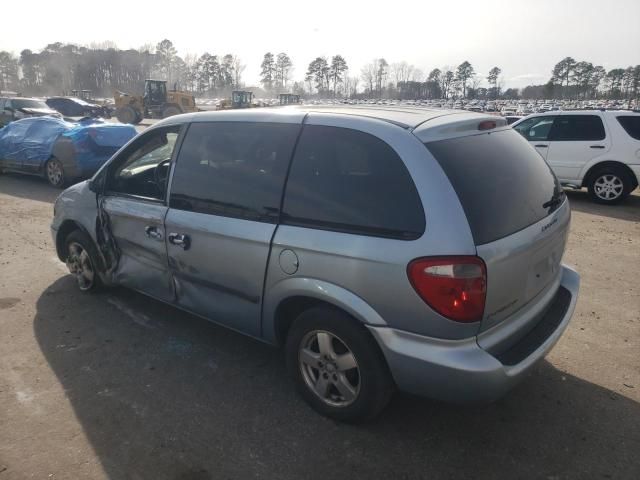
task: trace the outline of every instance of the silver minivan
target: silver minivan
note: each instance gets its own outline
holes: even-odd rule
[[[363,421],[378,414],[396,389],[451,402],[489,402],[504,394],[553,347],[567,326],[576,305],[580,276],[561,262],[569,230],[570,208],[557,179],[536,151],[501,118],[469,112],[371,106],[312,106],[197,113],[175,116],[157,123],[122,148],[92,179],[65,190],[55,202],[52,232],[58,256],[76,277],[80,290],[89,291],[103,286],[122,285],[271,344],[284,346],[289,371],[303,398],[320,413],[344,421]]]

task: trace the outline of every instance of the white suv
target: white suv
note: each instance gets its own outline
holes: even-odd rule
[[[618,203],[628,196],[639,184],[640,174],[640,113],[629,111],[555,111],[531,115],[513,124],[513,128],[526,138],[547,162],[563,185],[579,188],[586,187],[594,200],[600,203],[611,204]]]

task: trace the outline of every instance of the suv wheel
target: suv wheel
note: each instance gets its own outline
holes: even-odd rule
[[[599,203],[606,204],[615,204],[619,203],[627,197],[634,187],[628,174],[624,170],[614,167],[606,167],[597,171],[591,175],[590,180],[587,186],[590,195],[593,200]]]
[[[65,242],[67,255],[66,264],[69,270],[76,278],[78,286],[81,291],[94,291],[100,288],[102,284],[96,268],[97,262],[97,253],[92,241],[87,234],[77,229],[68,235]]]
[[[314,307],[298,315],[287,337],[286,348],[287,367],[300,394],[315,410],[324,415],[344,422],[358,422],[371,419],[381,412],[388,402],[393,392],[394,384],[385,361],[375,341],[361,324],[357,323],[345,313],[331,307]]]
[[[57,158],[53,157],[49,159],[45,165],[45,177],[49,184],[57,188],[63,188],[66,182],[64,171],[62,164]]]

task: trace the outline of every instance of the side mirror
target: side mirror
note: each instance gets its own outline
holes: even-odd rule
[[[88,180],[88,184],[87,185],[89,190],[97,194],[101,194],[104,189],[104,182],[105,176],[104,171],[101,171],[100,174],[96,175],[92,178]]]

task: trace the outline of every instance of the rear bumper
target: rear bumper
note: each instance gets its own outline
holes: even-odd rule
[[[480,346],[476,338],[455,341],[435,339],[389,328],[368,326],[381,347],[397,386],[403,391],[454,403],[481,403],[496,400],[507,392],[525,376],[526,372],[547,354],[557,342],[569,323],[576,306],[580,280],[577,272],[563,265],[561,281],[557,293],[540,319],[518,342],[500,353],[492,354]]]

